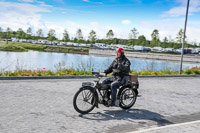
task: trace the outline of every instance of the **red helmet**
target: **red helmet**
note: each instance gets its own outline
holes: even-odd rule
[[[117,52],[122,53],[124,53],[124,52],[123,48],[119,48],[115,51]]]

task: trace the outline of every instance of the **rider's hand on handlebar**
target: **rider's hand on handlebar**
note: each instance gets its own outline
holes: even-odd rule
[[[107,74],[102,72],[98,73],[102,76],[107,76]]]

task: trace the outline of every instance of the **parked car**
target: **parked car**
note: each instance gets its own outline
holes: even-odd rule
[[[12,42],[19,42],[19,39],[17,38],[11,38]]]
[[[167,48],[166,47],[165,52],[173,52],[175,50],[172,48]]]
[[[144,47],[143,52],[150,52],[151,51],[151,47]]]
[[[38,41],[34,40],[33,39],[32,44],[38,44]]]
[[[144,50],[144,46],[138,46],[136,45],[133,47],[134,51],[138,51],[142,52]]]
[[[162,52],[162,47],[154,47],[153,46],[152,51],[157,52]]]
[[[196,52],[200,54],[200,48],[195,48]]]

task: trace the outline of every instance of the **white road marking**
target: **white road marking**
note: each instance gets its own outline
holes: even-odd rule
[[[137,131],[127,132],[130,133],[141,133],[149,131],[157,130],[167,128],[173,127],[186,125],[191,124],[200,123],[200,120],[196,120],[198,121],[194,121],[182,123],[168,125],[159,127],[155,127],[141,130]]]

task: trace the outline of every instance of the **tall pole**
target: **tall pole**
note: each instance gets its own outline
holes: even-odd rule
[[[182,66],[183,60],[184,48],[185,36],[187,23],[188,13],[189,8],[189,4],[190,0],[188,0],[187,5],[186,13],[185,22],[184,31],[182,45],[182,49],[181,56],[180,69],[179,73],[181,76],[182,72]]]

